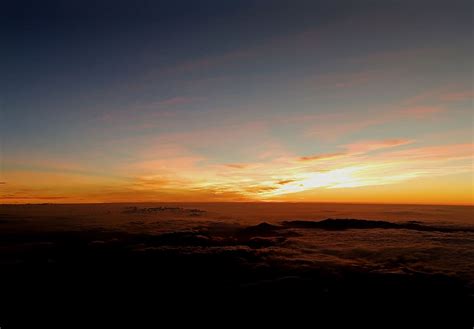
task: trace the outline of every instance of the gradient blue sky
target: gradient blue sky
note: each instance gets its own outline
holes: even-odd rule
[[[1,21],[2,38],[1,121],[1,186],[3,199],[12,202],[51,200],[65,202],[141,200],[145,201],[194,200],[216,201],[259,200],[454,203],[472,203],[473,166],[472,67],[472,1],[19,1],[3,5]]]

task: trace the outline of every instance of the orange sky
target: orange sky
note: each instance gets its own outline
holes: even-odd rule
[[[360,142],[342,146],[340,152],[298,157],[283,155],[269,158],[263,157],[254,162],[213,164],[201,157],[170,152],[166,158],[135,163],[121,169],[123,177],[118,170],[116,175],[97,174],[66,167],[53,170],[9,170],[6,175],[7,181],[1,185],[4,203],[67,202],[185,201],[294,201],[392,203],[451,204],[473,204],[472,166],[472,144],[459,144],[431,147],[409,146],[415,142],[407,140],[386,140]]]

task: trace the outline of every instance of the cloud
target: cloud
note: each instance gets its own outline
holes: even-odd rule
[[[411,160],[415,159],[420,160],[442,160],[446,161],[460,159],[468,159],[474,157],[474,143],[463,143],[459,144],[454,144],[430,146],[414,148],[403,150],[386,152],[380,156],[386,159],[396,159]]]
[[[58,200],[69,199],[72,197],[66,196],[53,196],[33,195],[20,195],[16,194],[14,195],[0,196],[0,199],[7,200],[16,200],[14,201],[21,200]]]
[[[20,173],[29,173],[38,176],[32,180],[33,182],[38,180],[39,176],[48,177],[48,179],[52,176],[57,175],[58,177],[64,175],[73,177],[82,177],[83,180],[105,179],[120,180],[126,179],[126,177],[103,171],[92,170],[77,163],[69,163],[61,160],[55,161],[55,158],[51,158],[47,160],[31,158],[27,160],[20,156],[13,161],[5,161],[4,172],[6,177]],[[31,176],[25,179],[31,179]]]
[[[377,141],[364,141],[343,145],[345,152],[323,154],[300,158],[296,160],[303,165],[296,169],[287,178],[292,181],[283,185],[272,191],[262,193],[264,197],[271,198],[275,196],[307,191],[319,188],[348,188],[394,184],[404,182],[415,178],[424,177],[430,178],[438,176],[463,173],[472,171],[471,162],[474,158],[473,154],[474,144],[458,144],[418,147],[395,151],[389,149],[410,144],[413,140],[403,139],[389,139]],[[314,167],[323,160],[325,168]],[[279,185],[275,181],[275,186]]]
[[[403,117],[419,119],[423,119],[431,117],[434,115],[445,111],[445,109],[440,107],[432,106],[417,106],[415,107],[410,107],[399,110],[400,117]]]
[[[225,164],[225,166],[230,168],[237,169],[244,169],[249,167],[249,164],[242,164],[236,163],[233,163],[229,164]]]
[[[230,143],[242,143],[243,140],[253,141],[257,138],[262,138],[262,135],[268,130],[267,123],[262,121],[251,121],[247,122],[237,122],[221,123],[210,128],[208,127],[200,129],[199,128],[187,131],[164,133],[159,135],[153,139],[153,144],[176,144],[185,147],[197,146],[206,147],[221,145],[228,147]]]
[[[277,187],[271,186],[266,186],[257,185],[253,186],[250,186],[245,188],[245,191],[252,194],[258,194],[265,193],[273,191],[277,189]]]
[[[367,111],[365,117],[358,114],[348,112],[343,115],[328,117],[324,121],[320,121],[316,124],[307,129],[306,134],[311,137],[317,137],[329,141],[333,141],[343,136],[363,130],[373,126],[379,126],[394,122],[406,120],[421,120],[434,117],[446,111],[445,107],[437,106],[411,106],[409,107],[401,105],[385,109],[379,109],[376,111]]]
[[[12,190],[18,192],[7,195],[10,200],[23,200],[20,195],[35,197],[51,197],[46,191],[54,191],[59,194],[74,191],[68,200],[111,201],[237,201],[273,200],[281,196],[321,189],[336,189],[395,184],[417,178],[442,176],[472,171],[473,144],[457,144],[417,147],[394,151],[390,149],[412,143],[407,139],[387,139],[381,140],[363,141],[342,145],[343,151],[305,157],[270,158],[265,161],[217,165],[212,161],[198,156],[176,155],[169,158],[139,162],[130,167],[122,169],[132,177],[126,182],[85,181],[83,176],[76,178],[73,174],[46,176],[42,172],[40,176],[22,175],[20,181],[9,173],[9,181],[13,181]],[[31,186],[30,182],[35,182],[34,186],[36,190],[26,193],[19,193],[22,186]],[[323,160],[324,168],[319,164]]]
[[[470,171],[473,144],[458,144],[416,147],[393,151],[393,148],[409,145],[413,140],[398,138],[400,139],[364,140],[339,146],[341,151],[302,157],[273,157],[255,162],[217,164],[209,158],[193,154],[186,149],[171,147],[161,157],[158,152],[155,159],[139,161],[122,168],[131,178],[126,182],[106,183],[102,181],[93,183],[84,181],[84,177],[75,177],[69,174],[53,180],[62,184],[55,186],[55,192],[67,191],[75,185],[75,201],[78,197],[98,201],[234,201],[271,200],[280,196],[320,189],[335,189],[394,184],[421,177],[433,177]],[[38,188],[52,181],[51,178],[32,176]],[[17,191],[31,179],[25,180],[23,175],[23,183],[16,181],[13,187]],[[11,194],[11,200],[19,200],[18,196]],[[43,196],[33,191],[27,195]],[[81,180],[82,188],[77,185],[77,179]]]
[[[337,158],[345,157],[353,155],[359,155],[378,150],[382,149],[395,147],[405,145],[413,142],[407,139],[388,139],[386,140],[372,140],[362,141],[355,143],[347,144],[342,146],[346,150],[342,152],[327,153],[323,154],[316,154],[311,156],[307,156],[301,157],[297,160],[304,162],[331,160]]]
[[[471,89],[457,88],[453,88],[452,86],[448,86],[443,88],[438,88],[420,93],[405,100],[404,103],[410,105],[428,103],[435,103],[444,102],[448,103],[453,102],[463,101],[472,99],[474,97],[474,93]]]
[[[407,139],[388,139],[384,140],[372,140],[362,141],[355,143],[347,144],[343,146],[347,149],[347,154],[362,154],[373,151],[405,145],[412,143],[414,141]]]
[[[467,90],[467,91],[447,92],[440,95],[439,94],[439,99],[443,101],[458,101],[471,100],[474,96],[474,92],[471,90]]]
[[[131,167],[147,172],[155,172],[163,170],[168,171],[184,171],[188,169],[194,168],[198,163],[205,160],[205,157],[199,156],[184,156],[168,157],[168,158],[157,155],[157,159],[151,160],[147,160],[134,163]]]
[[[281,180],[276,182],[276,184],[281,185],[289,184],[290,183],[295,182],[295,180],[293,179],[284,179],[286,180]]]
[[[147,189],[149,188],[154,189],[160,189],[179,186],[187,182],[180,180],[176,177],[170,178],[170,177],[155,175],[156,176],[142,177],[136,177],[131,185],[133,189],[134,188],[141,189]]]
[[[323,139],[327,141],[332,141],[342,136],[355,132],[362,130],[371,126],[382,124],[387,122],[388,120],[382,116],[378,118],[373,118],[357,119],[345,118],[343,122],[338,120],[334,122],[328,121],[324,123],[319,123],[316,125],[309,128],[307,132],[307,136],[317,137]]]
[[[317,155],[308,156],[304,156],[299,158],[299,161],[304,161],[302,162],[311,161],[317,161],[329,159],[332,159],[347,155],[347,153],[345,152],[336,152],[336,153],[316,154]]]

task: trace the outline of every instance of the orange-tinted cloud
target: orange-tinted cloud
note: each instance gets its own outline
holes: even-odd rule
[[[445,111],[445,109],[440,107],[428,106],[417,106],[413,107],[410,107],[402,109],[399,112],[400,116],[405,117],[419,119],[423,119]]]
[[[30,195],[26,195],[16,194],[14,195],[0,196],[0,200],[16,200],[14,201],[21,200],[59,200],[70,199],[70,197],[66,196],[49,196],[35,195],[37,196]]]
[[[455,144],[443,145],[420,147],[403,150],[386,152],[383,156],[388,159],[416,159],[431,160],[429,159],[438,160],[450,160],[472,158],[474,155],[474,143],[464,143],[460,144]]]
[[[345,152],[336,152],[334,153],[318,154],[310,156],[304,156],[299,158],[300,161],[317,161],[329,159],[332,159],[347,155],[347,153]]]
[[[312,127],[308,130],[308,136],[320,138],[327,141],[331,141],[335,140],[340,137],[348,134],[362,130],[371,126],[382,124],[388,121],[386,118],[379,117],[381,118],[371,118],[355,120],[351,120],[347,119],[342,122],[331,122],[321,123],[316,125]]]
[[[230,164],[226,164],[225,166],[230,168],[237,169],[244,169],[249,167],[249,164],[242,164],[236,163],[232,163]]]
[[[290,183],[295,182],[295,180],[293,179],[288,179],[284,180],[281,180],[276,182],[276,184],[281,185],[289,184]]]
[[[410,120],[420,120],[433,117],[445,112],[445,108],[432,106],[423,106],[401,107],[402,106],[384,110],[383,108],[377,111],[368,111],[366,116],[351,117],[349,112],[345,117],[341,116],[327,119],[326,121],[322,121],[312,126],[307,132],[308,136],[311,136],[321,138],[325,140],[332,141],[342,136],[361,131],[370,127],[384,125],[390,123],[409,119]]]
[[[439,99],[443,101],[462,101],[472,99],[474,96],[474,91],[470,90],[466,91],[462,91],[448,92],[444,93],[439,96]]]
[[[324,167],[316,166],[323,157],[313,157],[313,160],[302,161],[298,158],[273,158],[240,166],[217,165],[208,159],[201,161],[199,157],[175,157],[136,164],[125,171],[134,177],[124,180],[106,180],[102,177],[92,176],[84,176],[78,173],[26,172],[7,172],[5,176],[9,182],[4,199],[10,202],[41,202],[45,200],[60,201],[63,196],[68,196],[67,202],[158,201],[243,201],[291,199],[292,194],[296,200],[305,195],[311,196],[317,191],[334,197],[335,193],[323,192],[327,189],[348,189],[392,185],[409,190],[411,181],[415,179],[427,179],[472,172],[473,144],[460,144],[414,147],[393,151],[394,147],[410,145],[407,139],[389,139],[377,141],[363,141],[342,145],[345,150],[340,157],[328,157],[324,162]],[[372,200],[377,203],[377,197]]]
[[[360,141],[360,142],[343,145],[346,151],[340,152],[329,153],[323,154],[317,154],[310,156],[299,157],[299,161],[305,162],[312,161],[318,161],[331,160],[337,158],[345,157],[353,155],[358,155],[373,151],[400,146],[408,144],[412,142],[411,140],[403,139],[388,139],[386,140],[374,140]]]
[[[437,88],[420,93],[409,98],[403,102],[407,105],[419,105],[428,103],[429,104],[439,104],[440,102],[445,103],[462,101],[471,99],[474,97],[474,93],[472,90],[458,87],[457,89],[453,86],[448,86],[441,88]]]
[[[404,139],[387,139],[385,140],[372,140],[362,141],[354,143],[343,145],[347,150],[348,155],[349,154],[362,153],[366,153],[372,151],[389,148],[400,146],[412,143],[412,140]]]

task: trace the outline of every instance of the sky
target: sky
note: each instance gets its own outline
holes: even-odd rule
[[[473,3],[468,0],[438,1],[314,1],[142,1],[18,1],[2,4],[1,17],[0,142],[0,203],[171,201],[262,201],[473,204],[473,25]]]

